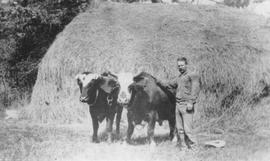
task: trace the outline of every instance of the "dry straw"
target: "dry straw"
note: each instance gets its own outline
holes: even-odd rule
[[[102,72],[107,70],[116,73],[124,70],[130,72],[146,71],[163,80],[171,80],[177,73],[175,59],[180,56],[186,56],[190,61],[190,66],[199,73],[202,83],[202,90],[198,107],[203,111],[207,113],[206,117],[219,116],[230,107],[245,105],[246,101],[251,100],[254,95],[260,93],[263,87],[269,83],[269,64],[264,60],[269,59],[269,32],[264,26],[264,20],[247,12],[225,7],[214,6],[193,6],[184,4],[174,5],[150,4],[127,4],[105,3],[78,16],[59,34],[41,62],[36,83],[33,92],[30,106],[26,108],[22,116],[41,122],[77,122],[88,120],[88,110],[86,105],[79,102],[79,91],[74,78],[76,74],[83,71]],[[262,81],[264,86],[259,86]]]

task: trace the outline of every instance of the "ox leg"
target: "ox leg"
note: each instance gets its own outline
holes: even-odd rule
[[[169,122],[170,133],[169,135],[171,142],[173,140],[175,131],[175,118],[168,120]]]
[[[98,132],[99,125],[97,117],[92,113],[90,113],[91,115],[92,120],[93,130],[92,142],[97,143],[99,142],[97,134]]]
[[[110,115],[107,119],[107,123],[106,126],[108,137],[108,142],[111,143],[112,143],[112,131],[114,116],[114,114]]]
[[[119,138],[120,132],[120,124],[121,118],[123,107],[121,105],[117,105],[117,109],[116,120],[116,132],[117,138]]]
[[[148,125],[147,134],[148,140],[151,145],[155,145],[154,136],[154,131],[156,120],[156,114],[157,113],[153,112],[149,114],[149,121]]]
[[[127,114],[128,122],[127,137],[126,142],[129,143],[130,143],[132,134],[133,134],[134,128],[132,117],[129,111]]]

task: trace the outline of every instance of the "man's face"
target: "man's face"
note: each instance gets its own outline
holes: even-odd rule
[[[177,61],[177,63],[178,69],[180,73],[184,73],[186,70],[187,69],[185,61]]]

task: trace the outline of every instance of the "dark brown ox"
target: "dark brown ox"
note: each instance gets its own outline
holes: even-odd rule
[[[129,142],[132,134],[134,130],[135,125],[141,124],[142,120],[148,122],[147,136],[148,142],[155,145],[154,138],[154,131],[156,120],[161,125],[163,120],[168,120],[170,128],[170,134],[169,134],[171,141],[174,137],[175,123],[175,109],[176,105],[175,94],[175,89],[171,88],[171,91],[166,87],[162,86],[153,76],[147,73],[143,72],[133,78],[133,83],[129,87],[131,94],[131,98],[130,103],[128,107],[128,113],[127,115],[128,119],[127,142]]]
[[[99,126],[99,122],[102,122],[106,117],[106,129],[108,136],[108,141],[112,143],[112,132],[113,122],[115,114],[117,114],[116,121],[116,129],[117,137],[119,134],[119,129],[122,110],[124,108],[117,103],[117,99],[120,87],[116,76],[109,73],[103,73],[102,75],[86,72],[83,73],[76,76],[77,82],[80,88],[81,95],[80,96],[80,101],[88,104],[89,106],[90,114],[92,119],[93,129],[93,134],[92,138],[93,142],[99,142],[97,135]]]

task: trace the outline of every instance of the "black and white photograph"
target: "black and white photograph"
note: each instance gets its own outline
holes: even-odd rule
[[[270,161],[270,0],[0,0],[0,161]]]

